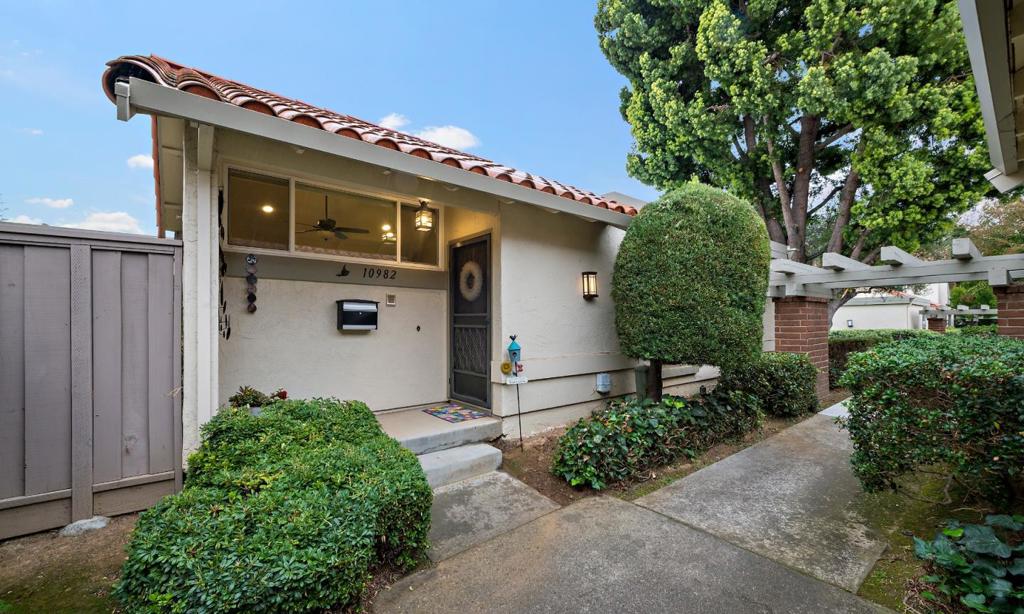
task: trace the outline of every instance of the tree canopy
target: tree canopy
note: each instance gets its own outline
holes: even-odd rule
[[[988,169],[984,132],[955,0],[599,0],[595,23],[604,55],[630,82],[621,92],[621,112],[631,128],[636,143],[626,162],[630,173],[644,182],[669,190],[694,178],[723,187],[751,203],[764,220],[772,240],[789,245],[794,260],[808,261],[825,251],[835,251],[870,263],[881,245],[892,244],[911,251],[950,230],[956,219],[990,189],[982,174]]]
[[[616,311],[616,325],[622,350],[628,356],[652,361],[650,396],[660,398],[660,364],[713,364],[728,369],[746,362],[761,352],[762,318],[767,288],[770,251],[766,229],[749,204],[719,189],[697,183],[687,183],[644,207],[628,228],[617,255],[612,279],[612,295]]]

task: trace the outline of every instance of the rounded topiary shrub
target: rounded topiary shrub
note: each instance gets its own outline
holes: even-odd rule
[[[365,403],[316,399],[309,401],[275,401],[254,417],[247,409],[224,409],[204,427],[202,447],[189,458],[189,473],[182,493],[167,497],[139,517],[114,594],[129,612],[308,612],[356,605],[373,568],[387,563],[403,569],[417,563],[427,546],[432,494],[416,457],[382,431]]]
[[[816,385],[817,369],[806,355],[801,353],[766,352],[757,358],[732,369],[723,374],[719,386],[727,389],[740,390],[759,398],[766,414],[777,416],[788,417],[815,411],[819,407],[815,389]]]
[[[752,359],[761,351],[762,317],[768,281],[770,254],[769,242],[764,223],[749,204],[721,190],[698,183],[688,183],[645,206],[629,226],[615,262],[612,294],[616,307],[616,325],[623,352],[628,356],[672,364],[707,364],[730,368]]]

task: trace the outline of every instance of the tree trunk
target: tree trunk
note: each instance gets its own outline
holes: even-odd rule
[[[646,397],[647,398],[657,403],[661,401],[662,397],[663,380],[662,373],[663,362],[659,360],[649,360],[650,365],[648,373]]]

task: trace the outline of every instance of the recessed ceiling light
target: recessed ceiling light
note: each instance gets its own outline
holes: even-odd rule
[[[275,210],[273,206],[269,204],[266,204],[261,207],[261,210],[265,213],[271,213]]]

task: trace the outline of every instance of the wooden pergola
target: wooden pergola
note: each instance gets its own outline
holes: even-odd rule
[[[773,244],[773,258],[771,262],[770,296],[777,298],[794,296],[832,298],[834,291],[843,289],[986,280],[993,288],[1006,287],[1024,278],[1024,254],[984,256],[968,237],[953,239],[952,250],[953,258],[948,260],[924,261],[896,247],[882,247],[878,265],[868,265],[833,252],[823,254],[821,267],[795,262],[785,257],[786,247],[777,243]]]
[[[819,369],[818,388],[819,395],[828,392],[828,331],[831,325],[827,303],[841,290],[850,289],[985,280],[993,287],[998,304],[984,314],[997,316],[998,334],[1024,339],[1024,282],[1024,254],[986,256],[967,238],[953,239],[952,259],[931,261],[922,260],[896,247],[888,246],[881,249],[878,265],[868,265],[836,253],[824,253],[820,267],[789,260],[786,246],[773,242],[768,295],[773,299],[775,316],[775,351],[804,352]],[[943,323],[938,329],[945,330],[944,321],[939,310],[934,317]],[[965,313],[949,309],[947,313]]]

